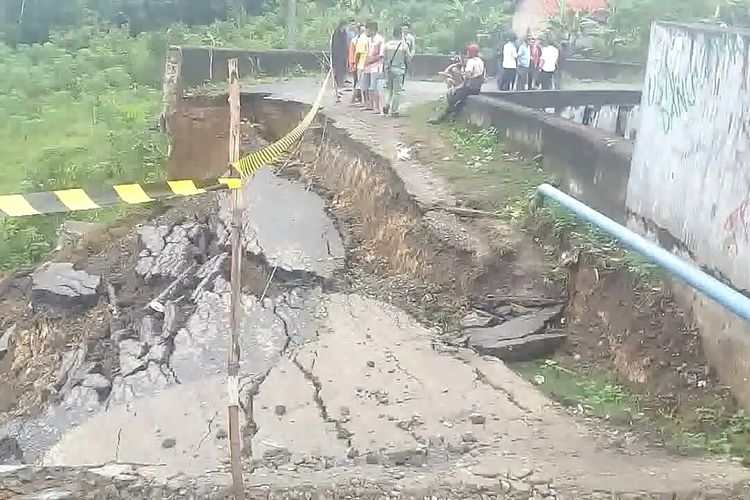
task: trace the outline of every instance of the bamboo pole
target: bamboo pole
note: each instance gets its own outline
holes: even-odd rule
[[[241,444],[239,414],[239,367],[240,355],[239,336],[241,305],[241,264],[243,251],[241,239],[242,217],[242,189],[232,189],[231,258],[230,339],[228,354],[228,385],[229,401],[228,406],[230,457],[234,500],[245,500],[241,458],[242,449]],[[234,162],[240,158],[240,90],[238,70],[238,59],[228,60],[228,89],[230,116],[229,161]]]

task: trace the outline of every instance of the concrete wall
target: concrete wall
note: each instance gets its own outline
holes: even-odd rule
[[[527,92],[521,91],[484,93],[494,97],[525,106],[556,114],[567,119],[586,126],[599,129],[613,136],[624,137],[632,140],[636,138],[639,115],[639,104],[641,97],[641,92],[637,90],[550,90],[546,91]]]
[[[750,229],[748,217],[750,200],[750,32],[705,26],[658,23],[652,27],[651,40],[641,112],[641,126],[636,144],[631,176],[628,184],[627,204],[638,224],[652,225],[662,241],[668,234],[673,246],[682,250],[700,265],[727,279],[735,288],[750,290]],[[704,347],[713,365],[747,408],[750,402],[750,329],[724,310],[705,303],[705,299],[693,295],[693,313],[702,329]]]
[[[543,157],[543,168],[559,180],[562,189],[600,211],[621,222],[626,221],[625,197],[633,146],[631,141],[615,137],[602,131],[583,126],[561,117],[490,96],[470,97],[461,115],[467,122],[480,127],[496,127],[499,135],[528,155],[533,156],[540,153]]]
[[[226,77],[227,59],[238,57],[240,76],[255,75],[273,76],[291,74],[297,70],[310,71],[318,71],[321,67],[321,62],[326,60],[325,52],[286,50],[248,50],[194,46],[181,46],[182,58],[182,85],[187,88],[199,85],[209,81],[224,81]],[[643,66],[634,64],[580,59],[572,59],[567,62],[565,72],[570,76],[581,79],[612,80],[622,78],[637,78],[643,71]],[[414,78],[437,78],[437,72],[442,70],[450,63],[448,55],[439,55],[417,54],[413,59],[410,70]],[[493,48],[484,49],[489,74],[494,75],[497,63]]]
[[[605,105],[603,106],[571,106],[556,110],[546,111],[557,113],[562,117],[580,124],[601,130],[612,135],[632,140],[636,139],[638,122],[639,110],[639,106],[617,105]]]

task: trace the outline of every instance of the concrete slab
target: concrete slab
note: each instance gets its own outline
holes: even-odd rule
[[[271,169],[260,169],[250,182],[245,183],[243,198],[245,209],[243,213],[243,239],[247,250],[257,255],[262,255],[270,265],[289,271],[305,271],[329,278],[336,269],[342,268],[344,264],[344,250],[340,235],[325,211],[324,202],[317,194],[306,189],[302,184],[275,176]],[[228,196],[222,199],[220,214],[226,228],[230,225],[231,215]]]
[[[152,397],[138,399],[127,404],[116,405],[90,419],[78,427],[66,433],[62,438],[43,458],[43,465],[100,465],[112,462],[137,463],[149,469],[154,476],[165,479],[175,475],[203,475],[210,471],[221,471],[228,456],[227,441],[216,438],[215,431],[226,413],[226,400],[225,379],[216,377],[171,387]]]

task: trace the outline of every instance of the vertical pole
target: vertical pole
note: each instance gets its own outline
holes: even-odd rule
[[[287,49],[296,49],[296,0],[286,0],[287,28]]]
[[[242,216],[242,189],[232,190],[231,257],[230,332],[230,340],[228,354],[228,385],[229,401],[228,408],[230,455],[233,494],[235,500],[245,500],[244,487],[242,475],[240,426],[239,417],[239,362],[240,358],[239,335],[241,304],[241,262],[243,252],[241,238]],[[230,114],[229,161],[234,162],[240,158],[240,89],[238,71],[238,59],[228,60],[228,89]]]

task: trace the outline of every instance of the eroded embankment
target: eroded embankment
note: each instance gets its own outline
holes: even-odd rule
[[[330,497],[380,497],[395,490],[404,497],[480,498],[489,495],[517,498],[556,498],[566,493],[577,499],[595,492],[695,492],[710,487],[728,488],[746,477],[743,470],[731,464],[677,458],[649,450],[641,443],[628,443],[624,454],[612,436],[576,423],[498,360],[444,344],[438,336],[476,305],[493,311],[471,318],[489,325],[528,315],[561,298],[541,277],[520,266],[511,247],[496,252],[491,242],[478,242],[477,230],[452,215],[448,207],[423,206],[411,196],[389,162],[331,122],[321,121],[289,159],[261,172],[244,188],[242,362],[243,443],[249,482],[280,498],[311,491]],[[214,194],[179,202],[123,235],[111,234],[56,255],[64,269],[48,265],[8,277],[4,307],[14,330],[0,389],[10,411],[2,416],[10,460],[39,460],[49,465],[119,464],[133,474],[169,479],[171,485],[201,486],[200,499],[221,496],[218,485],[226,481],[228,451],[223,389],[228,305],[228,195]],[[256,121],[271,139],[287,131],[306,110],[303,105],[245,96],[244,149],[258,143]],[[220,173],[226,163],[204,165],[206,175]],[[13,488],[32,488],[33,482],[14,481]],[[199,124],[209,137],[221,132]],[[526,299],[527,308],[507,303]],[[201,110],[190,110],[186,115],[191,121]],[[182,155],[190,170],[190,155]]]

